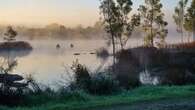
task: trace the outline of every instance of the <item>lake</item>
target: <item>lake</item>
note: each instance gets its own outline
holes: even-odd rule
[[[32,45],[33,49],[30,53],[20,52],[13,52],[9,53],[10,57],[17,60],[18,64],[16,68],[14,69],[14,73],[21,74],[24,76],[27,74],[32,74],[37,81],[42,83],[45,84],[51,85],[54,83],[64,79],[64,80],[69,77],[68,73],[72,73],[71,69],[70,69],[74,61],[77,59],[79,60],[79,63],[85,65],[91,72],[96,71],[96,69],[100,66],[105,63],[105,61],[101,61],[103,60],[97,58],[95,53],[98,48],[105,47],[107,45],[105,40],[53,40],[42,40],[38,41],[27,41]],[[56,44],[60,44],[60,48],[56,48]],[[73,46],[75,47],[71,47],[71,44],[75,45]],[[4,57],[6,56],[7,58],[7,53],[5,54]],[[81,55],[74,55],[75,53]],[[106,62],[107,64],[105,65],[110,65]]]
[[[103,47],[107,47],[110,52],[111,52],[112,48],[108,48],[107,41],[105,40],[38,40],[34,40],[32,41],[28,41],[32,46],[33,47],[33,51],[27,54],[22,54],[18,52],[14,52],[10,53],[12,58],[16,59],[18,63],[17,67],[14,69],[14,73],[21,74],[24,76],[27,74],[32,74],[37,81],[42,83],[45,84],[50,85],[54,84],[60,80],[70,79],[69,77],[69,73],[71,74],[72,72],[70,68],[75,60],[78,59],[80,64],[82,64],[86,66],[89,70],[89,71],[93,72],[96,71],[100,66],[104,67],[101,69],[103,69],[112,64],[111,59],[112,58],[108,58],[108,60],[102,60],[98,58],[97,58],[96,54],[91,54],[96,52],[96,50]],[[130,39],[130,40],[127,45],[127,47],[134,47],[143,44],[143,41],[140,39]],[[60,48],[56,48],[56,44],[60,44]],[[78,53],[81,55],[74,55],[75,53],[78,54]],[[73,46],[75,47],[71,47],[71,44],[75,45]],[[170,41],[176,41],[171,39]]]

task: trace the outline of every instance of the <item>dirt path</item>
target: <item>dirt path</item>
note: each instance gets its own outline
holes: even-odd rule
[[[146,102],[138,103],[130,105],[119,105],[117,106],[107,107],[95,109],[93,110],[195,110],[195,99],[186,100],[182,99],[183,100],[166,100],[160,101],[150,102]]]

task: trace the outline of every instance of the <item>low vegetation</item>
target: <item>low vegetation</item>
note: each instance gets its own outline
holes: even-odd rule
[[[132,89],[125,89],[120,86],[118,80],[112,75],[107,73],[103,73],[91,74],[84,65],[82,65],[77,62],[75,62],[72,67],[75,73],[75,79],[70,85],[66,87],[62,87],[56,91],[48,87],[43,89],[37,85],[35,81],[31,78],[27,79],[32,81],[30,82],[35,85],[33,89],[27,89],[23,88],[12,91],[6,95],[5,95],[4,99],[8,99],[8,102],[1,103],[0,109],[7,110],[65,110],[76,110],[96,108],[100,107],[126,104],[130,105],[135,103],[149,101],[153,101],[175,99],[190,99],[195,98],[195,85],[175,86],[142,86]],[[6,92],[1,92],[4,94]]]
[[[195,98],[195,86],[191,85],[193,86],[165,86],[155,87],[151,86],[141,87],[135,89],[131,91],[124,91],[119,94],[115,95],[102,96],[92,95],[86,93],[82,91],[66,92],[56,92],[48,90],[46,90],[40,93],[28,95],[25,99],[24,103],[22,105],[15,107],[11,107],[1,106],[0,109],[5,110],[57,110],[74,110],[92,108],[96,108],[105,106],[109,106],[123,104],[133,104],[138,102],[149,101],[161,100],[170,99],[190,99]]]
[[[75,80],[72,82],[71,83],[69,87],[70,87],[74,90],[80,89],[83,90],[88,93],[96,95],[107,95],[115,93],[120,90],[119,83],[111,74],[107,73],[89,73],[87,69],[84,65],[82,65],[77,62],[72,67],[75,74]]]

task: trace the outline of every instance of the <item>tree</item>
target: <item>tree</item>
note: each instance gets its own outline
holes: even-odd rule
[[[131,0],[101,0],[101,3],[100,10],[103,17],[103,23],[106,31],[110,34],[111,38],[112,45],[113,47],[113,62],[115,66],[115,60],[116,54],[115,56],[116,48],[116,41],[119,40],[121,48],[122,49],[124,49],[124,46],[128,40],[132,33],[132,32],[135,28],[137,26],[140,24],[140,17],[137,15],[133,15],[131,21],[129,17],[132,9],[131,7],[133,4]]]
[[[6,32],[3,34],[7,37],[4,37],[4,40],[8,41],[8,42],[16,40],[15,37],[17,36],[17,32],[14,30],[13,29],[11,26],[8,26]]]
[[[103,21],[106,32],[110,34],[111,38],[112,45],[113,51],[113,62],[115,66],[116,49],[115,51],[116,48],[115,43],[115,42],[117,34],[116,32],[118,31],[116,31],[118,24],[116,22],[118,18],[116,15],[119,14],[118,11],[117,7],[116,6],[114,1],[112,0],[101,0],[100,11],[103,17]],[[113,72],[115,69],[115,67],[113,67]]]
[[[189,0],[180,0],[176,8],[175,7],[175,12],[173,16],[173,18],[177,26],[177,32],[180,33],[181,33],[181,39],[183,43],[183,39],[184,27],[184,17],[186,8],[188,1]]]
[[[193,0],[190,7],[188,9],[186,14],[185,15],[184,27],[186,31],[191,32],[193,32],[194,33],[193,36],[193,40],[195,40],[195,5],[195,0]]]
[[[145,0],[145,5],[140,5],[139,9],[138,10],[141,17],[141,23],[145,33],[146,33],[146,35],[144,39],[145,43],[145,45],[150,46],[154,46],[154,38],[160,38],[163,42],[166,36],[167,36],[168,30],[166,29],[165,28],[168,23],[165,21],[164,20],[164,14],[161,10],[163,6],[160,2],[160,0]]]
[[[117,36],[116,36],[120,43],[121,49],[123,50],[126,43],[132,34],[132,33],[137,25],[138,27],[140,23],[140,16],[139,16],[135,14],[133,16],[132,15],[130,20],[130,14],[132,10],[132,8],[131,8],[133,4],[131,0],[116,0],[116,6],[118,11],[117,12],[119,13],[116,13],[117,18],[116,23],[117,25],[116,30]]]
[[[121,47],[122,50],[124,47],[124,46],[123,37],[126,35],[123,35],[129,31],[127,27],[128,27],[129,17],[128,17],[132,9],[131,7],[133,4],[131,0],[116,0],[116,5],[118,6],[116,6],[118,10],[118,12],[116,16],[117,16],[117,18],[116,22],[118,26],[117,27],[117,37],[119,40]],[[125,39],[129,37],[126,36],[126,38],[124,38]]]

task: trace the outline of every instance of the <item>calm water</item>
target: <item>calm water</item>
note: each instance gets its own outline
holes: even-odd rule
[[[72,72],[70,68],[71,68],[73,62],[77,59],[79,60],[79,63],[84,64],[91,72],[96,71],[97,68],[101,65],[105,63],[108,63],[105,65],[109,65],[109,61],[105,62],[101,60],[96,57],[96,54],[92,54],[90,53],[95,53],[97,49],[101,48],[106,46],[106,42],[103,40],[79,40],[75,41],[71,40],[58,41],[52,40],[53,41],[48,40],[42,41],[28,41],[33,47],[33,52],[32,50],[29,54],[22,52],[15,52],[17,53],[12,52],[11,55],[12,59],[14,57],[18,62],[18,64],[14,71],[14,73],[26,75],[24,74],[33,74],[33,75],[37,81],[45,84],[49,84],[57,82],[57,81],[62,79],[62,75],[64,80],[65,78],[70,76],[66,74],[69,72],[70,73]],[[57,49],[55,45],[60,44],[61,48]],[[72,49],[70,46],[72,43],[74,46]],[[73,55],[76,53],[80,53],[80,55]]]
[[[79,60],[79,63],[84,64],[91,72],[96,71],[99,66],[106,65],[102,67],[105,67],[111,64],[111,60],[110,59],[106,60],[102,60],[96,57],[96,54],[89,54],[91,53],[95,53],[97,49],[101,48],[102,47],[108,47],[106,41],[104,40],[64,40],[60,41],[54,40],[43,40],[39,41],[28,41],[33,47],[33,51],[29,53],[21,52],[11,53],[12,58],[16,59],[18,62],[18,64],[14,71],[14,73],[21,74],[25,76],[25,74],[33,74],[34,78],[39,82],[43,83],[44,84],[52,84],[62,79],[66,79],[69,77],[68,72],[70,73],[72,72],[70,68],[71,67],[73,62],[77,59]],[[142,40],[132,39],[127,45],[127,47],[131,47],[140,45],[143,43]],[[57,49],[56,48],[56,44],[60,44],[61,48]],[[69,47],[72,43],[75,47],[73,48]],[[73,55],[76,53],[80,53],[80,55]],[[174,40],[169,40],[172,41]]]

